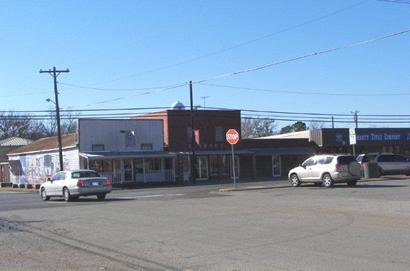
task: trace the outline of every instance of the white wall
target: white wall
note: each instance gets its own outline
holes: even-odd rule
[[[133,151],[141,151],[141,144],[153,144],[153,151],[163,151],[163,125],[161,120],[123,120],[83,119],[79,119],[79,146],[80,152],[92,152],[92,144],[104,144],[104,151],[116,152]],[[126,137],[129,136],[129,140],[135,141],[135,146],[126,147]],[[131,131],[133,131],[133,136]]]
[[[10,178],[12,183],[19,184],[38,184],[44,182],[48,176],[54,175],[59,170],[59,155],[57,150],[52,152],[45,152],[33,154],[10,156],[10,165],[12,168],[10,171]],[[64,170],[74,170],[79,168],[79,152],[77,148],[74,149],[64,150],[63,151]]]

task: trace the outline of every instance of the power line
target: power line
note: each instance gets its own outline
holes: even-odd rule
[[[169,85],[152,87],[134,88],[102,88],[85,86],[74,84],[68,83],[58,82],[58,84],[74,88],[84,89],[100,91],[115,92],[119,92],[123,91],[125,92],[129,91],[130,92],[142,91],[153,90],[157,90],[174,87],[180,86],[180,84]]]
[[[405,29],[397,32],[374,38],[360,41],[337,47],[320,51],[309,53],[301,56],[295,57],[288,59],[274,62],[260,66],[252,68],[248,68],[243,70],[217,75],[207,79],[199,80],[192,82],[198,84],[203,84],[209,81],[225,78],[242,74],[261,70],[275,66],[292,62],[316,56],[346,49],[361,46],[372,43],[404,34],[409,33],[410,29]],[[154,91],[149,91],[144,93],[128,96],[123,96],[97,102],[95,103],[85,105],[90,107],[91,105],[108,103],[114,101],[122,100],[128,98],[152,94],[156,92],[161,92],[189,85],[188,81],[182,83],[170,85],[170,87]],[[156,86],[151,89],[157,88]],[[142,90],[147,88],[141,88]]]
[[[329,92],[307,91],[301,91],[279,90],[275,90],[262,88],[244,87],[217,84],[205,83],[198,83],[205,86],[208,86],[222,88],[226,88],[244,90],[257,91],[275,93],[293,94],[298,95],[312,95],[335,96],[349,96],[366,97],[373,96],[377,97],[382,96],[406,96],[410,95],[410,92],[406,93],[368,93],[368,94],[361,92],[357,94],[349,93],[339,93]]]
[[[246,73],[253,72],[261,70],[275,66],[308,58],[321,55],[350,48],[356,47],[372,43],[387,39],[393,37],[408,33],[410,32],[410,29],[406,29],[398,32],[393,33],[378,37],[370,39],[364,40],[333,48],[315,52],[310,53],[300,56],[284,60],[278,61],[255,67],[233,72],[226,73],[214,76],[210,78],[196,81],[193,83],[202,83],[213,80],[225,78],[235,76]]]
[[[333,11],[300,23],[292,25],[276,31],[239,43],[229,47],[218,50],[205,54],[194,57],[181,61],[167,65],[162,66],[152,69],[140,72],[122,76],[113,79],[92,84],[93,85],[105,84],[119,81],[128,78],[130,78],[149,73],[156,72],[186,64],[192,62],[212,56],[218,55],[250,44],[293,30],[328,18],[359,6],[371,0],[364,0],[356,3]],[[81,86],[81,88],[91,88],[88,86]]]
[[[386,2],[398,4],[410,4],[410,1],[406,0],[378,0],[376,1],[382,2]]]

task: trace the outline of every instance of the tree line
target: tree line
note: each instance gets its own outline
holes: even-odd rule
[[[54,113],[50,113],[49,117],[43,120],[39,120],[32,116],[25,114],[23,115],[15,112],[9,111],[11,112],[4,112],[0,113],[0,140],[5,139],[11,137],[19,137],[34,140],[44,137],[54,136],[57,135],[57,124],[56,117]],[[61,130],[62,134],[75,132],[77,129],[77,116],[70,114],[69,115],[65,114],[64,120],[61,120]]]
[[[274,120],[265,119],[261,118],[243,118],[241,124],[241,130],[242,138],[253,138],[269,136],[277,134],[283,134],[302,131],[309,129],[317,129],[324,128],[324,123],[318,122],[311,122],[308,126],[305,122],[297,121],[292,124],[283,127],[277,130],[277,126]]]

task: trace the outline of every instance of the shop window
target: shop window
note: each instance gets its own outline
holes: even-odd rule
[[[145,143],[141,144],[141,150],[153,150],[153,144],[150,144]]]
[[[161,158],[152,158],[148,159],[145,159],[145,171],[148,173],[154,172],[158,172],[161,171]]]
[[[92,151],[104,151],[105,149],[105,148],[104,144],[92,144]]]
[[[220,126],[216,127],[215,128],[215,141],[218,142],[223,142],[225,138],[224,137],[224,131],[223,127],[218,127]]]
[[[187,127],[187,140],[189,144],[192,144],[192,129],[191,127]]]

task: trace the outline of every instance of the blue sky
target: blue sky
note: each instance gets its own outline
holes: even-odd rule
[[[55,66],[61,69],[70,68],[70,73],[59,76],[60,83],[111,89],[130,89],[171,85],[191,80],[195,81],[221,74],[249,68],[399,31],[410,28],[410,5],[371,0],[367,1],[292,1],[278,0],[240,1],[234,0],[124,1],[10,1],[0,0],[0,110],[45,110],[51,107],[44,99],[53,98],[52,79],[46,74],[38,74],[39,70]],[[302,95],[222,88],[194,84],[195,104],[203,104],[202,96],[208,96],[206,106],[281,111],[333,113],[349,113],[353,110],[359,110],[361,114],[410,114],[408,103],[410,95],[367,97],[313,95],[303,94],[309,92],[362,94],[371,93],[409,93],[410,71],[410,33],[379,42],[285,64],[255,72],[212,81],[208,83],[241,87],[303,92]],[[60,85],[60,101],[63,108],[103,108],[167,106],[178,100],[188,105],[189,101],[188,86],[165,91],[122,91],[107,91],[86,89]],[[207,55],[310,20],[356,4],[360,4],[323,19],[225,52],[212,55]],[[203,55],[209,56],[181,64],[173,65]],[[169,65],[173,67],[157,69]]]

